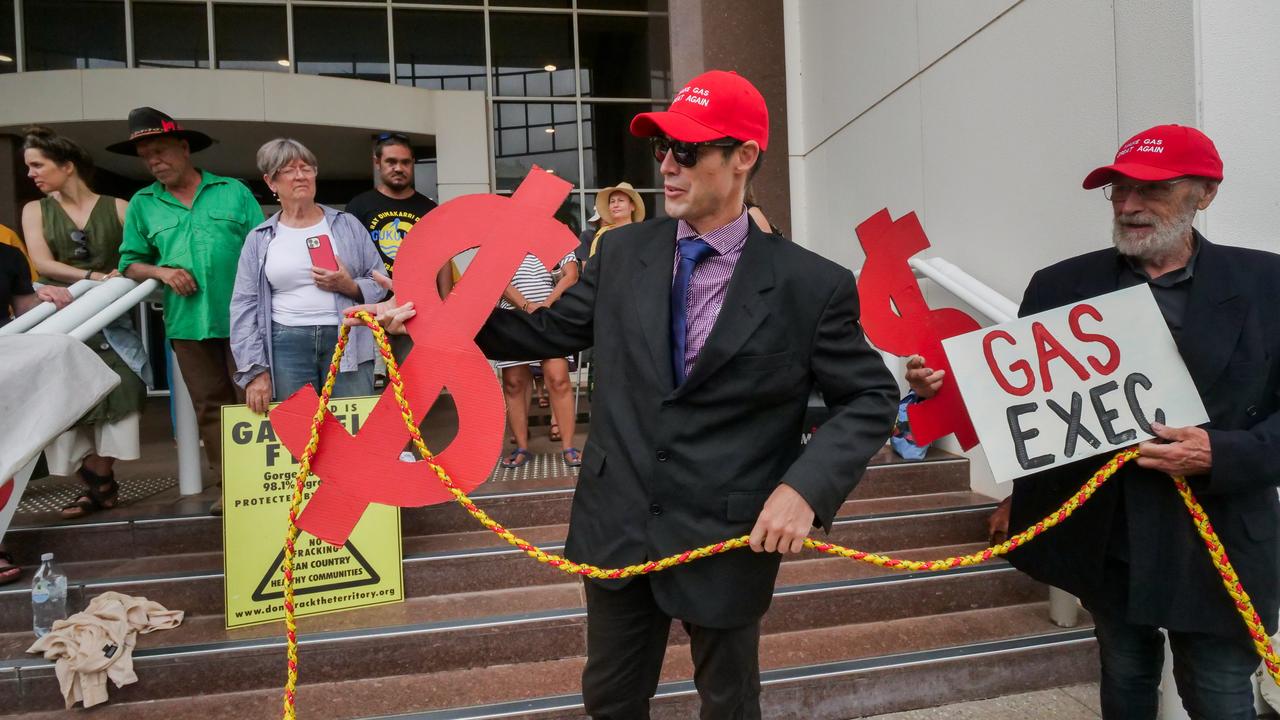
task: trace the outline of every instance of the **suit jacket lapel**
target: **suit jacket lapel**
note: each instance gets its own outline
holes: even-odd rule
[[[720,313],[685,383],[674,391],[676,397],[689,393],[727,363],[743,345],[769,314],[769,310],[761,295],[774,286],[773,254],[763,233],[752,223],[742,253],[731,277]]]
[[[1201,245],[1194,272],[1179,348],[1191,374],[1201,392],[1205,392],[1219,376],[1230,359],[1238,340],[1246,314],[1242,298],[1236,294],[1232,281],[1231,273],[1217,249],[1197,232],[1196,237]]]
[[[659,386],[664,393],[669,393],[674,387],[674,377],[671,365],[670,318],[670,300],[674,262],[676,222],[672,221],[660,225],[656,230],[656,236],[639,252],[637,267],[631,278],[633,303],[653,364]]]
[[[1108,254],[1100,256],[1100,261],[1097,267],[1079,276],[1077,283],[1074,289],[1075,297],[1071,302],[1076,302],[1119,290],[1121,274],[1124,270],[1122,265],[1125,261],[1114,250]]]

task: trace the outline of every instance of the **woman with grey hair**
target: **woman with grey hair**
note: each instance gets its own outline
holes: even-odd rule
[[[355,216],[316,203],[317,162],[311,151],[294,139],[278,138],[265,143],[257,152],[257,163],[266,184],[279,199],[282,208],[249,233],[241,254],[231,301],[231,345],[236,364],[235,380],[246,390],[246,402],[252,411],[265,414],[271,401],[284,399],[308,383],[319,392],[324,383],[343,315],[351,306],[379,301],[385,293],[371,274],[383,265],[365,230]],[[368,328],[354,328],[340,366],[332,397],[370,396],[373,392],[373,340]]]

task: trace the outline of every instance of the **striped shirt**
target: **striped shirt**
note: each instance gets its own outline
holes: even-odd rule
[[[534,254],[526,254],[512,279],[510,284],[514,286],[526,300],[532,303],[542,303],[553,293],[555,282],[552,275]],[[571,261],[576,261],[576,254],[572,252],[562,258],[557,268]],[[514,307],[503,298],[498,305],[502,309],[514,309]]]
[[[678,222],[676,240],[700,237],[716,251],[696,266],[692,274],[686,299],[686,349],[684,362],[685,376],[688,376],[720,313],[729,281],[742,252],[750,225],[745,207],[740,216],[730,223],[700,236],[684,219]],[[679,253],[677,248],[673,265],[673,282],[679,263]]]

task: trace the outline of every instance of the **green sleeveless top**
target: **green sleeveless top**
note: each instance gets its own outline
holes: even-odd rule
[[[86,271],[109,273],[117,268],[120,258],[120,248],[123,238],[123,230],[116,211],[114,198],[105,195],[99,197],[89,216],[84,229],[84,246],[88,251],[87,257],[82,250],[78,258],[77,249],[81,245],[73,239],[72,234],[79,230],[57,200],[51,197],[41,198],[42,226],[46,242],[54,258],[58,261]],[[62,286],[67,284],[41,277],[39,282]]]
[[[84,228],[84,245],[89,251],[76,258],[77,244],[71,234],[79,229],[57,201],[49,197],[41,199],[42,227],[47,245],[56,260],[83,270],[105,273],[115,270],[119,262],[123,231],[116,212],[114,197],[100,196],[91,212]],[[100,332],[85,342],[120,377],[121,383],[78,421],[76,426],[88,426],[117,421],[129,414],[141,410],[145,402],[147,388],[139,377],[109,344],[104,333]],[[126,315],[116,322],[132,333],[132,324]],[[40,282],[61,287],[68,284],[42,277]]]

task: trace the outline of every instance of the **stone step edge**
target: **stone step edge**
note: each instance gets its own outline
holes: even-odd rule
[[[121,585],[140,585],[224,577],[221,570],[201,570],[141,575],[106,576],[79,583],[71,582],[68,588],[79,587],[85,590],[104,590]],[[979,512],[992,512],[997,505],[994,501],[971,505],[890,512],[859,516],[848,516],[834,519],[833,527],[842,527],[873,522],[944,515],[958,515]],[[503,545],[409,554],[402,559],[405,564],[518,554],[524,552],[508,545]],[[0,589],[0,599],[10,596],[29,595],[30,589],[22,586]],[[562,541],[539,544],[542,549],[553,552],[560,552],[564,546]],[[524,528],[514,528],[518,535]]]
[[[194,513],[169,517],[156,517],[80,522],[59,522],[43,525],[19,525],[10,527],[8,533],[20,534],[24,532],[49,531],[68,531],[134,525],[154,526],[169,523],[190,522],[221,522],[221,518],[203,513],[199,514]],[[471,495],[472,499],[482,503],[487,501],[529,497],[533,498],[561,494],[573,494],[577,482],[574,477],[574,485],[535,490],[483,492]],[[899,467],[969,465],[969,460],[961,455],[949,455],[913,463],[904,462],[869,466],[868,471],[882,472]],[[879,500],[897,497],[914,497],[909,495],[875,498]],[[420,508],[408,508],[415,511]]]
[[[835,677],[921,665],[970,660],[988,656],[1057,648],[1064,648],[1096,642],[1091,627],[1057,630],[1019,638],[984,642],[810,665],[766,670],[761,673],[762,687],[808,682]],[[582,708],[581,694],[526,699],[488,705],[372,717],[363,720],[491,720],[547,712],[563,712]],[[654,699],[658,700],[696,694],[692,679],[661,683]]]
[[[474,630],[541,622],[575,619],[586,615],[585,607],[551,609],[533,612],[357,629],[326,631],[299,635],[299,647],[324,643],[329,643]],[[1001,574],[1017,571],[1002,560],[993,563],[931,572],[915,571],[888,575],[788,586],[775,589],[774,597],[841,591],[891,585],[940,581],[970,574]],[[282,635],[134,650],[134,663],[147,660],[164,660],[214,653],[218,654],[284,648],[287,643]],[[0,670],[52,667],[52,663],[39,657],[0,659]]]

